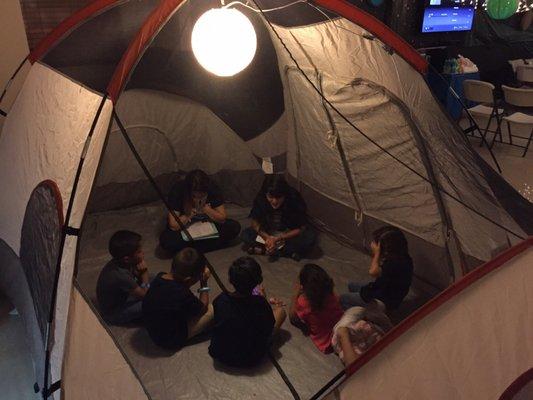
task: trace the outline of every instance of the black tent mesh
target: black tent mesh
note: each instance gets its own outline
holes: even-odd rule
[[[245,140],[249,140],[263,132],[275,123],[284,111],[283,87],[279,73],[276,53],[269,34],[258,13],[241,8],[239,9],[250,18],[257,35],[257,52],[253,61],[246,69],[232,77],[218,77],[204,70],[195,59],[191,47],[191,34],[195,22],[201,14],[211,8],[220,7],[220,2],[215,0],[196,0],[186,2],[166,24],[142,57],[129,82],[126,89],[153,89],[175,94],[192,99],[208,107]]]
[[[159,2],[158,0],[130,0],[119,4],[96,15],[75,29],[50,50],[43,60],[47,64],[88,87],[100,92],[104,92],[112,76],[115,69],[123,54],[146,18]]]
[[[49,315],[58,255],[61,236],[61,225],[58,214],[55,197],[50,187],[46,185],[39,185],[33,192],[28,202],[23,223],[21,237],[20,258],[29,286],[41,334],[44,340],[46,330],[46,326]]]

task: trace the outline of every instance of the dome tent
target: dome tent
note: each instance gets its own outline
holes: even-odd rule
[[[91,360],[113,370],[117,389],[133,398],[145,395],[119,352],[97,351],[115,347],[78,289],[72,286],[79,232],[91,193],[91,207],[110,209],[129,205],[124,202],[142,194],[144,176],[131,167],[136,160],[118,146],[121,120],[145,163],[161,185],[176,171],[200,167],[226,182],[232,182],[236,198],[249,200],[254,191],[250,183],[261,171],[258,159],[285,171],[309,201],[311,217],[334,234],[362,247],[374,227],[386,222],[408,231],[420,279],[437,288],[445,288],[450,280],[481,261],[489,261],[495,253],[526,234],[497,199],[472,149],[433,99],[423,79],[425,61],[404,42],[376,20],[343,1],[315,1],[329,12],[325,16],[306,3],[267,14],[270,26],[257,14],[245,10],[258,32],[258,53],[252,65],[232,80],[217,79],[202,71],[191,57],[189,35],[195,18],[205,9],[219,5],[212,1],[96,1],[65,21],[31,53],[29,60],[33,65],[22,90],[9,114],[0,137],[0,181],[12,190],[2,193],[2,239],[31,269],[38,257],[26,257],[23,250],[26,215],[31,233],[49,249],[60,247],[59,269],[48,259],[43,275],[56,276],[50,309],[36,311],[41,328],[50,310],[55,315],[52,331],[41,335],[51,343],[51,382],[61,379],[63,361],[70,366],[62,384],[66,394],[83,390],[78,378],[91,369]],[[59,210],[62,243],[56,247],[57,228],[31,220],[32,214],[51,216]],[[184,143],[194,143],[202,152],[178,153]],[[36,298],[41,291],[33,291],[34,303],[50,303],[48,299]],[[101,368],[83,385],[95,385]],[[39,184],[45,194],[32,200]],[[89,353],[109,357],[102,360],[91,358]],[[102,172],[94,183],[98,164]]]

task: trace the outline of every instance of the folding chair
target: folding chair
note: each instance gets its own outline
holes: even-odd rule
[[[470,102],[480,103],[475,106],[467,109],[474,116],[489,119],[483,133],[476,123],[463,131],[467,134],[476,130],[478,131],[482,138],[481,147],[484,140],[486,143],[486,136],[488,131],[495,133],[491,147],[497,135],[502,141],[501,128],[501,124],[504,111],[503,109],[497,107],[497,101],[495,95],[495,86],[487,82],[476,80],[465,80],[463,83],[464,98]],[[496,120],[497,126],[495,132],[489,129],[494,117]]]
[[[528,149],[532,140],[533,134],[533,89],[518,88],[514,88],[502,85],[505,101],[508,105],[519,109],[520,111],[515,112],[508,116],[502,118],[507,122],[510,144],[517,147],[524,148],[523,157],[527,154]],[[515,124],[528,127],[532,127],[528,137],[513,135],[511,129],[511,124]],[[527,140],[526,145],[524,146],[518,145],[513,143],[512,138],[516,137]],[[530,112],[527,114],[521,111]]]
[[[533,65],[519,65],[521,66],[517,66],[516,72],[517,80],[521,83],[526,86],[533,86]]]

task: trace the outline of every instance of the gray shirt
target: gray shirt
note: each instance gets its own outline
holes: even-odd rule
[[[96,292],[101,314],[104,315],[111,315],[121,310],[125,305],[131,291],[135,289],[138,285],[135,276],[130,270],[121,267],[115,260],[111,260],[104,267],[100,273],[97,283]]]

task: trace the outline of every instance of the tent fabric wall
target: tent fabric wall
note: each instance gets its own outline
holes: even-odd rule
[[[514,380],[533,365],[533,315],[530,311],[533,305],[529,282],[533,281],[533,237],[469,274],[418,311],[387,335],[395,338],[384,337],[367,358],[348,368],[355,373],[326,398],[343,400],[357,398],[368,400],[375,399],[423,398],[468,400],[497,399]]]
[[[255,170],[261,168],[251,151],[238,136],[206,107],[192,101],[168,93],[145,90],[129,90],[122,95],[117,105],[117,114],[151,173],[155,176],[181,170],[187,171],[201,167],[207,174],[214,174],[222,170]],[[130,152],[124,151],[126,144],[117,125],[113,124],[97,183],[98,187],[110,183],[124,183],[145,179],[145,175]],[[202,151],[190,151],[195,148]]]
[[[365,30],[343,18],[318,25],[288,29],[275,27],[277,32],[307,75],[313,79],[318,73],[328,79],[323,85],[323,93],[327,99],[334,101],[340,89],[349,86],[357,77],[372,82],[377,82],[406,106],[412,120],[420,132],[427,149],[438,183],[445,189],[497,222],[524,236],[523,232],[498,203],[485,180],[471,148],[455,125],[451,123],[433,97],[422,76],[398,55],[388,53],[379,40],[364,39]],[[467,210],[449,197],[444,196],[444,203],[464,251],[468,254],[483,260],[489,260],[495,251],[507,245],[509,239],[505,231]],[[418,225],[423,227],[412,232],[427,240],[433,240],[438,233],[427,234],[426,226],[435,226],[434,221],[426,221],[416,218],[398,225],[405,229]],[[277,39],[274,38],[281,71],[293,67],[293,63]],[[340,137],[351,137],[359,134],[351,128],[340,127],[339,132]],[[299,85],[299,100],[313,95],[310,88]],[[400,174],[404,167],[396,163],[394,172]],[[315,116],[314,124],[320,124],[319,119]],[[321,106],[314,104],[314,111]],[[333,192],[339,201],[341,196]],[[374,185],[370,190],[376,190]],[[370,135],[374,132],[365,132]]]
[[[86,165],[81,175],[70,221],[71,226],[79,227],[82,219],[108,126],[111,112],[111,102],[107,100],[95,129],[92,142],[86,148],[86,139],[102,99],[100,95],[94,93],[45,66],[38,63],[33,65],[21,91],[4,125],[0,142],[0,180],[5,188],[0,195],[0,230],[6,243],[18,254],[20,249],[21,228],[27,202],[34,187],[43,180],[50,179],[56,182],[59,190],[63,196],[63,209],[67,209],[74,181],[75,173],[82,154],[86,155]],[[75,244],[68,239],[62,259],[57,299],[56,318],[53,330],[54,344],[52,351],[52,378],[59,379],[62,361],[62,343],[64,338],[75,256]]]
[[[394,53],[377,38],[364,38],[365,30],[343,18],[310,26],[277,30],[308,76],[315,80],[327,98],[347,113],[354,111],[352,93],[367,102],[370,107],[348,116],[358,123],[374,113],[374,122],[380,118],[380,108],[387,107],[387,113],[397,112],[389,98],[398,99],[409,113],[404,113],[400,131],[391,143],[396,149],[411,143],[412,148],[400,153],[409,155],[408,163],[424,176],[428,167],[420,161],[409,125],[416,127],[427,150],[439,184],[489,217],[522,235],[523,233],[496,200],[477,164],[473,151],[436,102],[420,74],[401,56]],[[272,36],[285,89],[286,113],[264,132],[252,137],[248,145],[226,127],[215,125],[216,118],[200,106],[180,103],[183,112],[192,112],[196,119],[204,118],[210,139],[227,140],[224,144],[239,166],[236,171],[260,171],[255,157],[283,155],[286,142],[288,173],[315,192],[353,212],[358,237],[368,238],[368,226],[390,220],[389,210],[372,210],[376,204],[397,209],[405,207],[405,198],[416,197],[424,211],[423,217],[402,209],[405,219],[391,221],[426,241],[443,246],[446,233],[438,215],[436,199],[429,186],[400,171],[401,166],[390,162],[384,170],[406,187],[417,186],[416,192],[405,191],[401,202],[391,205],[373,197],[381,190],[379,179],[364,181],[358,176],[360,151],[367,150],[354,131],[339,120],[294,69],[294,65],[276,37]],[[63,196],[63,208],[73,210],[68,223],[72,228],[80,228],[110,124],[112,108],[111,101],[43,64],[35,63],[5,123],[0,140],[0,181],[9,189],[0,194],[0,231],[7,244],[17,255],[20,251],[20,232],[26,205],[34,186],[46,178],[56,181]],[[152,11],[134,36],[123,54],[125,41],[106,65],[96,65],[101,82],[105,82],[113,102],[117,100],[147,46],[181,4],[181,0],[162,0]],[[156,102],[166,113],[158,114],[150,103],[130,99],[133,109],[152,122],[137,121],[126,111],[120,118],[132,119],[130,129],[140,142],[150,145],[144,150],[151,167],[156,167],[155,159],[164,154],[165,165],[157,165],[156,172],[167,173],[176,160],[166,141],[146,140],[154,137],[153,133],[171,131],[188,119],[182,114],[179,122],[172,114],[170,96],[159,94]],[[510,236],[449,198],[444,197],[444,205],[464,251],[475,258],[488,260],[495,250],[510,243]],[[77,237],[68,235],[66,239],[61,261],[55,321],[52,333],[52,382],[60,378],[69,305],[72,293],[72,276],[76,257]],[[105,12],[120,3],[112,0],[99,0],[60,26],[29,59],[33,61],[40,59],[60,37],[70,37],[69,32],[101,11]],[[356,77],[380,84],[392,97],[352,86]],[[356,147],[343,160],[337,147],[340,140]],[[80,157],[84,159],[76,195],[71,197]],[[219,172],[230,160],[222,155],[209,167]],[[63,65],[63,73],[78,76],[80,65]],[[112,173],[108,183],[121,183],[122,176]],[[262,153],[253,150],[266,144],[269,150]],[[383,32],[383,41],[390,42],[390,32]],[[352,183],[367,186],[367,192],[359,190]],[[73,347],[78,346],[77,337],[68,338]],[[287,132],[286,141],[278,141],[283,132]],[[212,150],[202,137],[200,145]],[[87,37],[88,47],[98,46]],[[99,50],[113,51],[112,47],[102,46]],[[189,161],[190,166],[196,163],[193,156]],[[94,126],[92,140],[87,139]],[[116,72],[110,82],[111,70]],[[127,90],[123,95],[127,105]],[[116,55],[123,57],[119,64]],[[132,174],[128,179],[141,176]],[[75,330],[72,335],[83,334]]]
[[[112,400],[116,399],[143,400],[149,399],[140,382],[108,333],[87,302],[80,293],[77,287],[73,287],[70,301],[69,326],[68,338],[66,344],[64,364],[64,372],[62,380],[62,393],[65,399],[88,400],[99,399]]]

